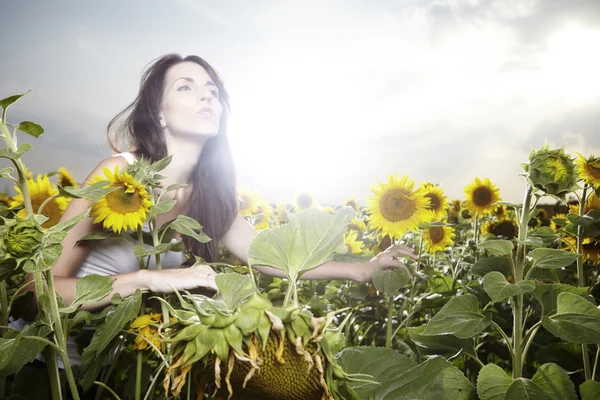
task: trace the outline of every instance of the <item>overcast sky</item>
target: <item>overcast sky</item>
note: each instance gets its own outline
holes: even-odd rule
[[[440,184],[450,198],[464,198],[463,189],[476,176],[490,178],[500,189],[503,200],[521,202],[524,185],[518,174],[530,151],[546,143],[564,147],[569,154],[600,155],[600,0],[403,0],[293,1],[276,0],[76,1],[4,1],[0,3],[1,32],[0,98],[32,88],[32,92],[10,109],[9,123],[27,119],[40,123],[46,130],[24,159],[34,172],[47,172],[65,165],[81,181],[100,160],[111,154],[104,133],[109,120],[134,99],[144,66],[156,57],[171,52],[201,55],[221,73],[232,98],[230,137],[240,181],[271,201],[290,200],[296,192],[310,191],[323,204],[340,204],[346,196],[355,195],[363,205],[373,183],[386,180],[387,173],[407,174],[419,183],[425,180]]]

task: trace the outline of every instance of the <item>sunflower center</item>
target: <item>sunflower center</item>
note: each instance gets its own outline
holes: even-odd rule
[[[429,211],[430,210],[436,211],[440,209],[441,205],[441,199],[436,194],[432,193],[428,193],[424,196],[430,199],[430,203],[428,207]]]
[[[484,207],[490,205],[491,202],[493,198],[491,190],[486,187],[477,187],[473,192],[473,201],[476,205],[480,207]]]
[[[310,195],[306,193],[303,193],[298,195],[297,200],[297,204],[299,208],[309,208],[311,207],[313,203],[313,199]]]
[[[505,221],[495,224],[492,229],[492,233],[497,236],[502,236],[510,240],[517,236],[517,228],[512,221]]]
[[[142,203],[142,199],[137,189],[130,193],[126,192],[127,188],[120,184],[113,184],[112,187],[118,186],[118,189],[106,195],[107,206],[113,211],[122,215],[132,212],[136,212],[140,210]]]
[[[393,222],[399,222],[408,219],[413,216],[416,210],[416,206],[415,201],[407,197],[404,191],[397,189],[384,194],[380,202],[381,214],[387,220]]]
[[[553,179],[557,181],[561,181],[565,179],[568,173],[567,168],[563,161],[557,158],[549,158],[546,164],[549,168],[554,168],[553,177]]]
[[[585,164],[584,168],[590,175],[596,179],[600,179],[600,162],[595,162],[593,163],[589,163]]]
[[[443,227],[432,227],[430,228],[429,229],[429,233],[431,240],[432,243],[435,244],[442,242],[445,236]]]

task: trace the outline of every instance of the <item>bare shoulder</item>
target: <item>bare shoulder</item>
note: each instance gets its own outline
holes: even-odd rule
[[[113,172],[117,165],[119,166],[119,170],[126,168],[129,164],[128,160],[124,156],[120,155],[110,157],[106,158],[100,161],[94,169],[93,169],[85,180],[86,184],[95,176],[104,176],[104,169],[106,168]]]

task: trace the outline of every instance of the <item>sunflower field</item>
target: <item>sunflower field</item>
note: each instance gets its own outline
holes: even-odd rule
[[[487,178],[475,177],[465,184],[463,199],[449,199],[440,185],[428,182],[417,184],[409,177],[391,173],[385,182],[374,183],[363,208],[353,196],[338,205],[321,205],[307,192],[286,203],[272,204],[248,187],[239,189],[239,212],[260,232],[248,248],[248,266],[222,248],[217,262],[209,263],[216,271],[217,292],[188,291],[160,294],[136,292],[127,298],[115,294],[107,307],[91,311],[83,308],[110,295],[114,279],[93,274],[77,280],[75,301],[65,305],[55,290],[51,269],[61,255],[65,233],[82,219],[91,217],[104,228],[81,239],[87,241],[117,239],[129,242],[142,270],[152,257],[158,269],[165,251],[186,252],[181,242],[171,240],[176,231],[202,242],[210,240],[196,221],[182,215],[158,227],[155,218],[175,205],[162,195],[182,185],[162,188],[160,171],[171,161],[168,157],[153,164],[139,162],[122,171],[108,171],[89,182],[78,183],[66,169],[36,175],[25,167],[21,158],[32,146],[19,139],[43,135],[43,128],[34,122],[7,123],[7,109],[25,94],[0,100],[2,108],[0,156],[12,164],[0,170],[0,177],[14,185],[14,193],[0,195],[0,398],[15,399],[402,399],[600,399],[599,365],[600,351],[600,283],[600,159],[591,155],[574,157],[547,146],[532,151],[515,183],[523,185],[523,203],[502,202],[500,190]],[[303,280],[302,275],[328,261],[366,263],[396,243],[414,248],[418,257],[400,259],[408,267],[374,272],[369,282]],[[60,221],[72,198],[87,198],[93,205],[81,215]],[[281,277],[267,276],[256,271],[252,265],[274,267]],[[76,343],[77,358],[67,344]]]

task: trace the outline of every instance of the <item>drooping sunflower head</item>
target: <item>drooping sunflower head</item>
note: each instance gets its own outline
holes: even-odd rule
[[[453,239],[455,235],[453,228],[449,226],[433,226],[428,228],[423,229],[423,239],[426,245],[426,248],[429,253],[434,254],[439,251],[444,251],[447,246],[453,246]]]
[[[581,179],[582,179],[591,186],[596,188],[600,187],[600,158],[596,157],[592,155],[587,159],[582,155],[578,153],[578,157],[576,161],[578,168],[578,173]]]
[[[547,194],[564,199],[567,194],[577,189],[577,176],[575,166],[573,159],[566,155],[563,149],[551,149],[546,145],[538,150],[533,150],[529,157],[529,163],[522,165],[527,173],[527,177],[531,185]]]
[[[51,184],[47,175],[38,175],[37,180],[27,179],[27,185],[34,213],[38,212],[40,206],[51,197],[59,191]],[[42,226],[45,230],[57,224],[62,216],[68,205],[68,200],[63,197],[55,197],[47,203],[41,213],[49,218]],[[24,199],[20,188],[15,187],[16,193],[9,205],[13,207],[23,203]],[[21,218],[25,218],[27,214],[25,209],[21,209],[17,215]]]
[[[465,207],[469,210],[472,215],[476,215],[483,216],[492,213],[496,207],[493,203],[500,201],[499,189],[493,184],[490,182],[489,178],[485,178],[482,180],[477,177],[463,190],[466,196]]]
[[[582,257],[584,262],[588,260],[597,265],[600,261],[600,238],[595,238],[587,238],[583,239],[582,244]],[[577,252],[577,239],[572,236],[566,236],[563,240],[562,245],[562,249],[575,253]]]
[[[383,235],[388,235],[393,238],[399,238],[409,230],[413,231],[417,230],[420,222],[428,220],[428,214],[429,198],[426,197],[423,191],[414,189],[414,181],[409,179],[405,174],[401,179],[396,174],[388,175],[388,184],[378,182],[371,189],[375,195],[367,199],[368,203],[366,210],[369,215],[368,222],[370,228],[376,230],[381,231]]]
[[[317,203],[314,198],[310,193],[306,192],[298,193],[294,198],[294,207],[295,211],[299,211],[308,209],[316,207]]]
[[[352,207],[355,211],[357,214],[360,210],[360,207],[359,207],[357,199],[353,196],[351,196],[345,199],[343,205]]]
[[[600,211],[600,198],[595,194],[597,193],[591,193],[588,197],[584,206],[584,214],[585,214],[592,210],[596,210]]]
[[[66,168],[62,167],[60,167],[58,171],[58,179],[57,184],[63,187],[68,187],[77,188],[78,186],[76,181],[72,175]]]
[[[505,238],[509,240],[514,238],[518,236],[518,224],[515,218],[508,218],[497,222],[489,221],[482,226],[482,233],[485,234],[487,233],[496,236]]]
[[[129,331],[137,334],[134,344],[134,350],[142,350],[151,349],[155,351],[149,343],[150,342],[164,353],[166,347],[162,337],[159,334],[157,326],[161,324],[162,314],[158,313],[153,314],[146,314],[138,317],[131,323]]]
[[[345,234],[344,238],[348,253],[353,254],[358,254],[362,252],[362,248],[364,244],[364,242],[360,240],[357,240],[358,236],[358,231],[350,231]]]
[[[256,230],[261,230],[270,228],[271,220],[274,214],[272,206],[266,201],[261,201],[258,205],[257,223],[256,221],[255,226]]]
[[[442,189],[438,186],[434,185],[430,183],[425,183],[420,186],[425,196],[429,199],[429,206],[426,208],[430,211],[431,221],[440,221],[444,219],[447,215],[446,208],[447,198],[444,194]]]
[[[95,217],[94,223],[102,222],[104,228],[111,229],[115,232],[120,233],[123,229],[128,230],[128,229],[135,230],[145,222],[148,212],[153,205],[150,199],[150,195],[144,186],[135,180],[130,174],[125,171],[121,173],[117,164],[113,173],[108,168],[104,168],[105,177],[97,176],[93,177],[89,184],[92,184],[107,180],[111,183],[107,187],[116,187],[117,189],[107,194],[92,206],[90,216]]]
[[[243,216],[249,217],[257,213],[260,201],[260,197],[258,196],[257,192],[250,191],[250,188],[244,187],[239,190],[238,195],[238,209],[239,213]]]

